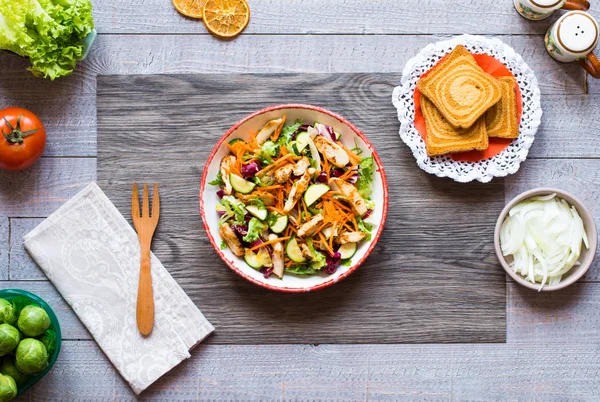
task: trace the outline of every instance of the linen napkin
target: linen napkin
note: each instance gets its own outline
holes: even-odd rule
[[[139,332],[136,323],[136,307],[140,252],[137,234],[97,185],[91,183],[24,237],[24,246],[75,312],[116,368],[138,395],[155,381],[182,361],[190,357],[189,351],[213,331],[213,327],[154,255],[150,256],[155,305],[155,321],[152,333],[144,339]]]

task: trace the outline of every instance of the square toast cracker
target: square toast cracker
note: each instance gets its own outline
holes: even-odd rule
[[[458,128],[469,128],[492,106],[502,98],[502,88],[495,78],[488,74],[479,66],[471,53],[463,45],[458,45],[446,58],[435,66],[426,77],[419,79],[417,86],[422,93],[432,102],[451,125]]]
[[[456,128],[449,124],[432,102],[425,97],[421,97],[421,107],[425,121],[427,134],[425,140],[427,153],[431,157],[450,153],[463,152],[475,150],[484,150],[488,148],[489,142],[484,118],[480,119],[468,129]]]
[[[515,90],[517,84],[514,77],[504,77],[496,78],[502,87],[502,96],[501,100],[489,109],[486,113],[486,126],[489,137],[516,139],[519,135],[519,125],[517,113],[517,103]]]

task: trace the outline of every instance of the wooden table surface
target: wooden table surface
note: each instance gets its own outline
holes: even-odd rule
[[[50,283],[23,250],[21,236],[96,177],[96,75],[103,74],[197,73],[214,72],[400,72],[407,60],[427,44],[459,33],[494,35],[514,47],[537,74],[542,95],[543,121],[529,157],[518,174],[505,179],[505,198],[539,185],[554,185],[577,194],[600,218],[600,97],[600,83],[588,78],[576,64],[563,65],[553,61],[544,51],[543,34],[553,18],[535,24],[522,19],[513,9],[512,1],[424,0],[250,0],[252,15],[250,25],[239,38],[222,42],[206,33],[203,23],[183,18],[174,11],[169,0],[94,1],[96,25],[99,35],[90,55],[71,77],[52,82],[34,78],[25,69],[28,62],[12,54],[0,53],[0,106],[18,105],[34,110],[46,124],[49,144],[39,164],[22,173],[0,173],[0,286],[32,290],[54,306],[63,327],[63,350],[54,368],[40,383],[25,394],[21,400],[132,400],[134,395]],[[597,400],[600,396],[600,259],[582,280],[561,292],[537,294],[507,280],[507,344],[410,345],[200,345],[186,361],[143,393],[140,399],[171,400],[327,399],[332,400],[515,400]]]

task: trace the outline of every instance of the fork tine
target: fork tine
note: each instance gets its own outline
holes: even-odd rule
[[[158,221],[160,213],[160,203],[158,185],[156,182],[154,185],[153,193],[152,206],[152,220],[155,225],[159,222]]]
[[[149,205],[148,190],[147,185],[148,184],[144,183],[143,191],[142,210],[142,218],[149,218]]]
[[[139,199],[137,185],[134,181],[132,197],[132,219],[136,230],[138,230],[140,217],[139,206]]]

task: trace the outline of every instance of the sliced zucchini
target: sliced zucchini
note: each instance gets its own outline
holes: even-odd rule
[[[246,250],[244,255],[244,259],[247,264],[251,267],[255,269],[261,269],[263,265],[259,262],[257,254],[249,250]]]
[[[256,184],[252,182],[246,180],[236,174],[230,173],[229,179],[233,188],[238,192],[245,194],[252,192]]]
[[[305,262],[306,260],[304,257],[295,237],[292,237],[288,242],[286,246],[286,252],[289,258],[293,261],[299,263]]]
[[[296,136],[295,145],[297,150],[298,150],[297,154],[299,155],[308,145],[310,138],[309,134],[306,132],[301,132]]]
[[[309,186],[304,195],[304,200],[308,208],[310,206],[326,193],[330,190],[329,186],[325,184],[314,184]]]
[[[267,217],[268,212],[266,207],[261,205],[247,205],[246,208],[248,212],[257,218],[264,221]]]
[[[277,218],[270,227],[271,231],[274,233],[278,234],[283,232],[287,228],[288,222],[288,217],[284,215],[279,215]]]
[[[353,257],[356,252],[357,248],[357,243],[347,243],[340,246],[337,252],[340,253],[341,257],[339,257],[343,260],[349,259]]]

